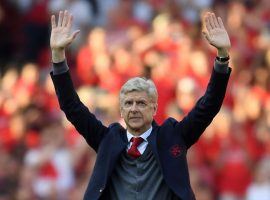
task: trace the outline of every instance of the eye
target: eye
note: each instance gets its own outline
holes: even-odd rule
[[[131,106],[132,105],[132,101],[125,101],[124,105],[127,106]]]
[[[139,107],[140,106],[143,107],[147,105],[146,102],[142,101],[138,101],[137,103]]]

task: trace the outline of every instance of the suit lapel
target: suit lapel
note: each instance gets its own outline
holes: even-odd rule
[[[115,130],[119,133],[119,137],[115,137],[113,142],[112,143],[114,146],[111,153],[111,160],[110,165],[113,169],[114,167],[116,162],[121,154],[126,148],[128,144],[128,141],[126,133],[126,129],[124,129],[120,124],[115,128],[118,130]],[[157,136],[157,132],[158,126],[156,122],[154,121],[153,120],[152,126],[153,128],[151,133],[147,139],[149,145],[151,149],[158,161],[159,161],[158,151]]]
[[[152,124],[153,128],[152,131],[150,135],[147,139],[149,145],[154,155],[158,161],[159,162],[158,148],[156,147],[158,147],[157,140],[157,132],[158,126],[154,120]]]
[[[119,137],[113,137],[112,145],[114,145],[111,152],[110,160],[109,175],[111,174],[112,170],[112,168],[113,170],[118,159],[121,154],[126,148],[128,144],[128,142],[126,134],[126,131],[120,124],[117,128],[117,133],[119,133]]]

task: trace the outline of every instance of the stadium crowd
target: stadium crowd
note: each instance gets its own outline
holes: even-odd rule
[[[191,183],[198,200],[270,200],[270,1],[264,0],[107,0],[1,0],[0,5],[0,173],[0,200],[16,199],[20,200],[45,199],[69,200],[82,199],[95,159],[95,154],[66,119],[60,110],[49,74],[51,66],[49,43],[50,15],[55,14],[60,10],[69,10],[74,16],[74,30],[81,29],[80,35],[68,50],[68,63],[80,98],[99,119],[106,125],[116,121],[122,122],[119,115],[118,104],[118,93],[121,86],[129,77],[142,76],[152,79],[157,86],[159,97],[156,119],[158,123],[171,116],[179,120],[189,111],[206,87],[215,57],[215,50],[205,42],[201,34],[201,15],[210,9],[223,19],[231,39],[230,64],[234,68],[222,109],[200,139],[188,152]]]

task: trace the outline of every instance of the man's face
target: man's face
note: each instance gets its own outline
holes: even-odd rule
[[[127,93],[121,100],[121,104],[120,107],[121,117],[123,117],[125,122],[127,126],[127,130],[131,133],[135,135],[140,135],[150,128],[151,124],[153,120],[153,117],[156,113],[157,108],[157,104],[153,102],[152,101],[145,91],[135,91]]]

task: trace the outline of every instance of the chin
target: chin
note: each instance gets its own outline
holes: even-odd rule
[[[129,124],[129,127],[131,130],[138,131],[142,129],[142,126],[137,124]]]
[[[139,130],[143,127],[139,126],[131,126],[133,125],[129,126],[130,128],[130,129],[138,131]]]

